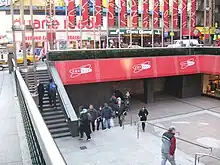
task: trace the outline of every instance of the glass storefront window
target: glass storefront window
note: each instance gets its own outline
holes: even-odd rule
[[[205,74],[204,76],[203,74],[203,94],[216,97],[220,97],[220,75],[209,75]]]

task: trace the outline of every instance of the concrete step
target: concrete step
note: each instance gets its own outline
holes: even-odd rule
[[[46,108],[54,108],[54,109],[58,107],[60,107],[60,103],[58,101],[56,104],[57,107],[54,107],[53,103],[52,105],[48,104],[43,104],[43,109]]]
[[[61,128],[68,128],[68,132],[69,131],[68,124],[66,123],[60,123],[58,124],[48,125],[48,127],[50,131],[54,129]]]
[[[61,111],[63,109],[60,107],[55,107],[57,108],[51,107],[45,107],[44,106],[43,111],[42,113],[49,112]]]
[[[62,138],[63,137],[67,137],[71,136],[71,133],[69,132],[63,132],[65,133],[53,134],[52,133],[52,137],[55,139]]]
[[[58,110],[60,111],[48,111],[50,112],[44,111],[42,113],[43,118],[44,117],[56,115],[60,115],[64,113],[62,110]]]
[[[53,120],[45,121],[46,124],[49,125],[57,124],[62,123],[66,123],[66,119],[55,119],[57,120]]]
[[[50,129],[50,131],[52,135],[55,134],[65,133],[69,133],[70,132],[68,127],[64,127],[64,128]]]
[[[46,121],[48,121],[60,119],[65,119],[65,115],[63,114],[56,114],[49,116],[45,116],[42,118]]]

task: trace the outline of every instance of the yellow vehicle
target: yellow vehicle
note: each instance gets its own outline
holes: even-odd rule
[[[19,64],[23,64],[24,62],[23,53],[17,53],[17,63]],[[34,62],[34,56],[32,55],[27,55],[29,54],[26,55],[27,59],[27,64],[29,65]],[[39,60],[38,56],[35,56],[35,57],[36,62],[40,61]]]

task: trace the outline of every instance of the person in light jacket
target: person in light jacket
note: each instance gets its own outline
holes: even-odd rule
[[[163,134],[162,137],[162,145],[161,149],[162,159],[161,165],[166,165],[167,160],[169,161],[171,165],[176,165],[175,160],[175,156],[174,158],[176,147],[176,141],[175,132],[175,128],[176,127],[172,126],[168,129],[168,131]]]

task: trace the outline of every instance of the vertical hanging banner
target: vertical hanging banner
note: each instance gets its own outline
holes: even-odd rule
[[[76,22],[75,7],[75,1],[73,0],[69,0],[68,3],[68,15],[69,23],[69,27],[75,27]]]
[[[182,12],[181,10],[182,14],[182,27],[183,29],[187,28],[187,0],[182,0]]]
[[[127,0],[120,0],[121,7],[120,18],[120,26],[123,27],[127,27]]]
[[[108,5],[108,19],[107,17],[108,21],[108,26],[110,27],[114,27],[115,25],[115,0],[109,0]]]
[[[154,12],[153,24],[154,28],[158,28],[159,24],[159,0],[154,0],[154,8],[153,12]]]
[[[131,12],[132,27],[135,27],[135,29],[138,25],[138,0],[130,0],[132,1]]]
[[[196,0],[192,0],[191,3],[191,27],[194,28],[195,28],[196,24]]]
[[[98,27],[102,25],[102,0],[95,0],[96,4],[95,5],[95,10],[96,12],[95,11],[96,17],[96,27]]]
[[[148,28],[149,26],[149,0],[144,0],[143,3],[143,26],[144,28]]]
[[[82,0],[82,24],[81,22],[82,26],[84,26],[89,24],[89,11],[88,0]]]
[[[164,0],[164,6],[163,11],[164,9],[163,15],[164,23],[164,27],[165,31],[168,31],[169,29],[169,0]]]
[[[178,28],[178,0],[173,0],[173,12],[172,10],[173,14],[173,28],[176,29]]]

